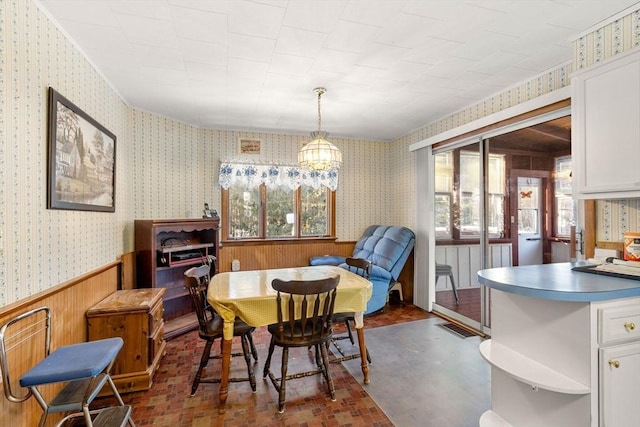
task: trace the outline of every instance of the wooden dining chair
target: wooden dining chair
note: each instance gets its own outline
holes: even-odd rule
[[[353,312],[348,312],[346,313],[334,313],[332,320],[332,323],[335,325],[343,322],[346,328],[346,333],[338,335],[334,334],[330,342],[335,346],[336,349],[340,354],[342,356],[331,361],[337,363],[361,357],[360,356],[360,352],[346,356],[338,342],[341,340],[349,339],[353,346],[355,343],[351,327],[351,324],[355,324],[355,316]],[[369,280],[372,266],[371,261],[361,258],[353,258],[351,257],[346,259],[347,269],[348,270]],[[366,355],[368,363],[371,363],[371,358],[368,349],[366,349]]]
[[[327,344],[332,335],[332,319],[336,294],[336,289],[340,280],[340,275],[324,279],[304,281],[300,280],[285,281],[278,279],[272,280],[272,286],[276,293],[278,323],[267,326],[271,336],[268,356],[264,367],[263,378],[269,377],[275,388],[279,393],[278,412],[283,413],[286,394],[286,381],[293,379],[322,374],[326,380],[332,401],[335,401],[335,388],[330,372]],[[288,361],[289,347],[309,347],[314,347],[317,369],[293,374],[288,374]],[[281,376],[277,377],[270,370],[271,360],[275,346],[282,347]]]
[[[212,347],[216,339],[223,340],[223,330],[224,322],[220,315],[208,304],[206,297],[207,289],[209,282],[210,266],[206,264],[201,266],[191,268],[184,272],[185,286],[192,298],[198,321],[198,333],[200,338],[206,341],[197,372],[192,383],[191,396],[195,394],[200,383],[220,383],[221,377],[208,377],[202,378],[203,371],[210,359],[221,359],[222,350],[219,354],[211,354]],[[256,329],[237,318],[234,324],[234,337],[240,337],[242,349],[242,353],[232,353],[233,357],[243,355],[247,366],[247,377],[241,377],[229,378],[229,382],[249,381],[253,392],[256,392],[256,382],[251,360],[252,355],[255,362],[259,361],[252,337],[252,332]]]

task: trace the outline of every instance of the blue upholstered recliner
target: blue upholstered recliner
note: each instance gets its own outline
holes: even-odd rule
[[[415,234],[409,228],[398,226],[371,225],[367,228],[362,236],[356,243],[352,256],[356,258],[365,258],[372,262],[372,267],[370,279],[373,286],[372,296],[368,303],[366,314],[372,313],[383,308],[387,300],[387,294],[398,278],[415,244]],[[335,256],[318,256],[310,258],[310,265],[337,265],[346,269],[345,257]]]

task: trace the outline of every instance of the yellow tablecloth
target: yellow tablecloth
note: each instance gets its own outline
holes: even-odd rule
[[[311,266],[307,267],[233,272],[220,273],[214,276],[209,284],[207,298],[209,302],[225,321],[224,338],[231,341],[233,334],[233,323],[237,316],[249,325],[257,327],[277,323],[276,302],[276,293],[271,286],[271,282],[276,278],[283,280],[315,280],[340,275],[340,280],[337,290],[337,296],[334,309],[334,313],[347,312],[355,312],[356,328],[363,328],[362,314],[365,310],[372,293],[372,286],[370,282],[362,277],[339,267],[331,266]]]

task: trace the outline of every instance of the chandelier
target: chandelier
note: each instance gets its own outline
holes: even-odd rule
[[[300,165],[318,171],[322,171],[335,168],[339,169],[342,163],[342,155],[338,148],[326,139],[329,133],[321,131],[321,96],[327,92],[325,88],[318,87],[314,89],[318,99],[318,130],[311,133],[313,140],[302,147],[298,154],[298,161]]]

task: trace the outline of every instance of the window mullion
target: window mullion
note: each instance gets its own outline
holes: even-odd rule
[[[260,187],[260,204],[258,212],[259,212],[259,235],[261,239],[265,239],[267,231],[267,205],[268,201],[267,196],[267,189],[266,185],[262,184],[261,183]]]
[[[301,187],[298,187],[294,193],[295,222],[294,223],[294,234],[297,238],[301,237],[300,229],[301,231],[301,224],[302,200],[301,202],[302,196],[302,192]]]

